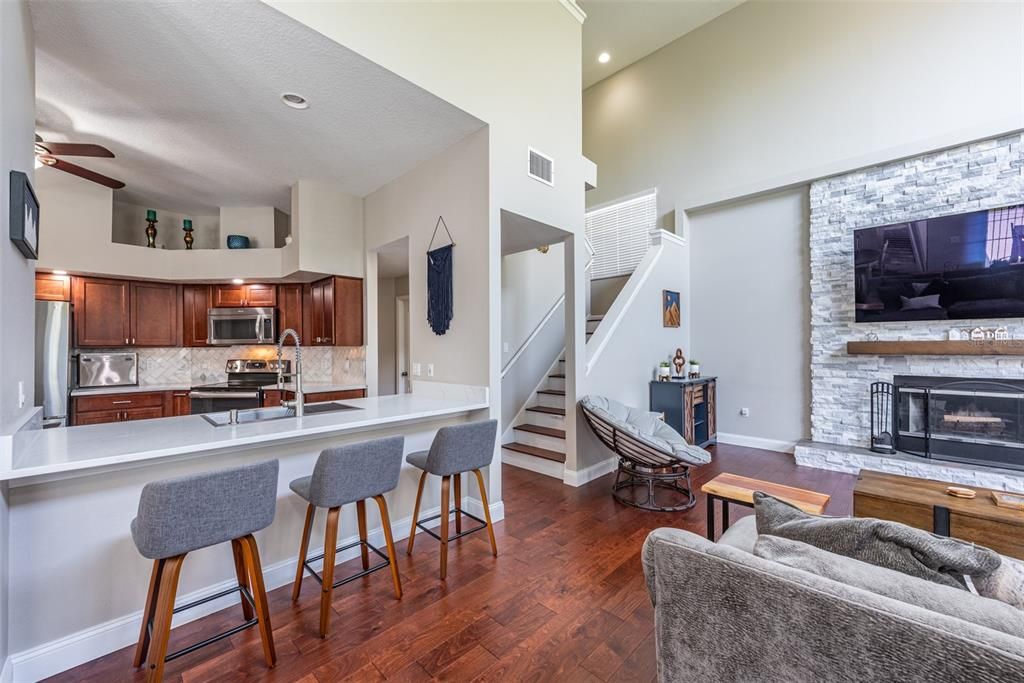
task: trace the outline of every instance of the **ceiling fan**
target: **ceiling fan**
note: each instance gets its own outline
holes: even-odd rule
[[[76,156],[114,158],[114,154],[109,150],[101,145],[80,143],[46,142],[37,134],[35,138],[35,153],[40,163],[113,189],[120,189],[125,187],[125,183],[56,157],[60,156]]]

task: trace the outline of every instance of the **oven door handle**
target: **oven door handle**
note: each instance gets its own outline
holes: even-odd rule
[[[221,392],[193,391],[189,393],[189,399],[207,399],[230,398],[259,398],[259,391],[248,392],[244,391],[231,392],[233,391]]]

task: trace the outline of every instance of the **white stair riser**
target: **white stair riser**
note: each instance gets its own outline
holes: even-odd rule
[[[564,408],[565,404],[565,396],[554,395],[541,393],[537,393],[535,396],[535,401],[534,405],[539,405],[549,407]]]
[[[530,424],[561,429],[564,429],[564,416],[554,415],[529,411],[525,411],[525,421]]]
[[[564,464],[529,455],[502,449],[502,462],[510,465],[542,474],[559,480],[563,480],[564,468]]]
[[[545,388],[564,391],[566,386],[566,382],[565,378],[560,378],[548,377]]]
[[[565,450],[565,440],[559,438],[518,430],[514,430],[515,440],[519,443],[555,451],[564,454]]]

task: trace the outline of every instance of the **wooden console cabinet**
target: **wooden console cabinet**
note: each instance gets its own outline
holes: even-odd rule
[[[689,443],[703,447],[717,442],[716,395],[716,377],[709,377],[686,380],[675,380],[666,382],[654,381],[650,382],[650,410],[664,414],[664,420]]]

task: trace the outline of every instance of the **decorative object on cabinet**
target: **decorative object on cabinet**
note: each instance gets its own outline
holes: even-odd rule
[[[695,359],[691,359],[689,362],[689,369],[688,378],[695,379],[700,377],[700,368],[699,361]]]
[[[455,244],[451,234],[442,216],[439,216],[427,250],[428,297],[427,318],[433,332],[437,335],[444,335],[449,328],[453,315],[453,248]],[[433,243],[439,226],[443,226],[451,243],[433,250]]]
[[[1001,327],[997,327],[994,331],[994,339],[1000,341],[1006,341],[1010,339],[1008,327],[1003,326]]]
[[[192,250],[193,248],[194,238],[192,234],[194,229],[191,219],[184,219],[183,222],[184,240],[187,250]]]
[[[39,214],[40,208],[38,200],[25,173],[12,170],[10,174],[10,204],[9,223],[10,239],[26,259],[38,259],[39,237]]]
[[[145,232],[147,239],[147,248],[156,248],[156,243],[157,229],[155,224],[158,222],[155,210],[149,209],[148,208],[146,217],[147,225]]]
[[[682,377],[686,361],[681,348],[677,348],[672,361],[675,367],[675,377]]]
[[[233,234],[227,236],[226,244],[229,249],[246,249],[250,248],[250,240],[248,236],[242,235],[237,235]]]
[[[960,329],[956,328],[951,328],[948,332],[948,341],[961,341],[963,338],[963,336]]]
[[[971,331],[970,336],[970,341],[984,341],[986,337],[985,330],[980,327],[976,327]]]
[[[671,378],[671,370],[670,363],[666,361],[662,361],[658,369],[658,374],[657,376],[659,381],[669,381]]]
[[[893,383],[880,381],[871,384],[870,391],[870,449],[875,452],[890,454],[895,453],[892,422],[893,418]]]
[[[663,327],[680,327],[681,321],[680,300],[680,296],[679,292],[667,290],[663,290],[662,295],[663,323]]]
[[[682,435],[687,442],[693,445],[703,447],[717,442],[716,385],[716,377],[707,377],[698,379],[674,380],[668,382],[649,382],[650,411],[664,414],[666,423]]]

